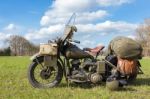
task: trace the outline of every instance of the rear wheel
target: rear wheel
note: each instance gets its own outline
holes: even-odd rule
[[[63,71],[61,66],[59,62],[58,61],[57,66],[52,66],[54,67],[48,66],[42,66],[44,65],[44,61],[43,57],[40,57],[36,60],[38,61],[33,61],[29,67],[28,72],[28,77],[29,81],[33,87],[40,88],[50,88],[56,86],[61,82],[63,75]]]

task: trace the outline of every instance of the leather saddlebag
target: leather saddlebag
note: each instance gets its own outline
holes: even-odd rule
[[[118,63],[117,67],[119,71],[123,74],[128,75],[132,75],[137,74],[137,61],[135,60],[130,60],[118,58]]]

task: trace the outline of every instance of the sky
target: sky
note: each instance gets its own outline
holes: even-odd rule
[[[70,16],[75,12],[77,16],[76,19],[75,24],[79,31],[74,34],[74,39],[81,41],[80,47],[94,47],[98,45],[103,45],[107,46],[112,39],[117,36],[124,36],[129,37],[135,39],[135,30],[146,18],[150,18],[150,0],[1,0],[0,3],[0,48],[6,47],[5,41],[12,35],[19,35],[24,37],[35,44],[46,43],[50,39],[54,39],[63,35],[63,31],[64,27]]]

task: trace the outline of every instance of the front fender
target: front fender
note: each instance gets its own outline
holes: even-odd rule
[[[31,61],[39,63],[39,61],[43,61],[45,66],[53,66],[57,65],[57,60],[58,62],[57,57],[58,56],[54,57],[56,56],[44,55],[37,53],[30,58]]]
[[[30,59],[32,61],[34,61],[40,57],[44,56],[38,53],[34,54]]]

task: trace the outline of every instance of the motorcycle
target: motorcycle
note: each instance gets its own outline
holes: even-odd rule
[[[28,72],[28,78],[30,83],[33,87],[40,88],[49,88],[57,86],[61,81],[63,77],[64,76],[67,82],[73,82],[77,84],[86,83],[98,84],[102,82],[108,82],[113,81],[117,82],[117,86],[124,85],[126,85],[126,81],[129,80],[134,80],[136,77],[136,75],[129,77],[128,78],[119,74],[116,68],[117,64],[117,58],[114,56],[106,56],[104,59],[98,58],[104,48],[104,46],[99,46],[95,48],[84,48],[83,50],[76,46],[74,43],[80,43],[80,41],[74,40],[73,41],[73,36],[74,32],[77,32],[77,27],[76,29],[75,25],[70,22],[74,23],[75,17],[75,15],[73,15],[65,27],[64,33],[63,37],[57,38],[56,40],[52,41],[48,41],[48,43],[46,44],[41,44],[39,53],[35,54],[31,59],[32,61],[29,67]],[[141,65],[139,64],[138,68]]]

